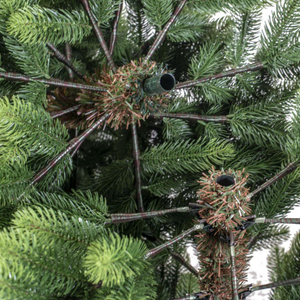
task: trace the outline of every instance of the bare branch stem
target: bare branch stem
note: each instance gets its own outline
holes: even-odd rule
[[[104,36],[101,29],[97,24],[96,20],[92,13],[88,0],[81,0],[82,3],[86,12],[87,12],[89,18],[92,24],[96,37],[98,40],[105,54],[108,61],[108,63],[114,73],[115,73],[117,69],[112,58],[104,38]]]
[[[137,199],[138,208],[139,212],[144,212],[144,209],[142,195],[141,175],[140,162],[140,154],[139,150],[137,132],[136,125],[133,120],[131,125],[132,131],[133,152],[133,153],[135,169],[135,183]]]
[[[195,86],[198,84],[210,81],[210,80],[221,79],[219,78],[230,77],[235,76],[235,75],[247,72],[255,71],[259,70],[263,68],[263,64],[259,62],[258,63],[247,65],[244,67],[237,69],[233,69],[223,72],[219,74],[195,80],[188,81],[180,83],[177,84],[175,88],[176,89],[186,88],[190,88]]]
[[[68,67],[67,70],[71,70],[80,78],[84,80],[85,80],[85,78],[83,74],[72,64],[70,60],[61,53],[53,44],[49,43],[46,44],[49,49],[54,52],[54,55],[57,59],[58,60]],[[71,80],[73,80],[72,75],[71,77],[70,71],[68,71],[70,76]]]
[[[5,72],[0,72],[0,78],[4,78],[10,80],[16,81],[31,82],[39,82],[54,86],[64,87],[68,87],[78,89],[82,89],[94,91],[106,91],[106,89],[95,86],[87,85],[71,82],[64,81],[57,79],[44,79],[32,78],[28,76],[17,73]]]
[[[168,31],[171,26],[175,21],[177,17],[180,13],[188,0],[181,0],[178,5],[173,14],[169,20],[166,24],[164,28],[159,33],[151,47],[146,57],[145,58],[146,61],[150,59],[153,55],[156,50],[160,47],[165,38]]]
[[[53,119],[67,114],[74,111],[78,110],[81,106],[82,105],[78,105],[74,106],[64,110],[53,112],[50,113],[50,115]]]
[[[123,2],[121,2],[119,6],[117,13],[116,11],[116,16],[114,21],[112,35],[111,33],[110,41],[109,54],[112,56],[116,42],[117,38],[117,31],[120,18],[122,11]]]

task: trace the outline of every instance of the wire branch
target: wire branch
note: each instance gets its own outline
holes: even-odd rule
[[[68,67],[67,70],[72,70],[77,76],[83,80],[85,80],[85,78],[83,74],[72,64],[70,60],[61,53],[53,44],[49,43],[46,44],[49,49],[54,52],[54,55],[57,59],[58,60]],[[70,51],[69,54],[70,56]],[[73,79],[72,77],[71,79]],[[70,72],[69,73],[70,75]]]
[[[42,79],[32,78],[28,76],[17,73],[5,72],[0,72],[0,78],[3,78],[14,81],[33,82],[39,82],[54,86],[64,87],[68,87],[76,89],[82,89],[94,91],[106,91],[106,89],[95,86],[87,85],[71,82],[64,81],[57,79]]]
[[[180,213],[189,212],[191,208],[187,207],[181,207],[179,208],[174,208],[163,210],[153,211],[141,213],[132,213],[124,214],[126,213],[115,214],[111,214],[111,223],[115,224],[120,223],[124,223],[142,219],[152,218],[154,217],[163,215],[171,213]]]
[[[71,61],[72,53],[72,49],[70,44],[68,43],[65,44],[65,48],[66,56],[67,60]],[[68,73],[71,80],[73,81],[74,79],[74,74],[71,68],[67,68]]]
[[[74,111],[78,110],[81,106],[82,105],[78,105],[74,106],[64,110],[53,112],[50,113],[50,115],[53,119],[67,114]]]
[[[300,224],[300,218],[287,218],[273,219],[269,219],[262,217],[264,218],[257,218],[255,219],[255,223],[261,224],[264,223],[276,223],[293,224]]]
[[[69,142],[69,146],[63,151],[60,153],[48,163],[48,165],[36,173],[31,182],[30,185],[31,186],[35,184],[41,180],[46,174],[58,164],[58,162],[74,149],[78,149],[77,148],[86,138],[88,136],[103,122],[109,117],[109,114],[105,114],[96,122],[89,128],[80,135]],[[74,154],[77,152],[73,153]]]
[[[298,165],[296,162],[291,162],[293,163],[288,164],[286,168],[285,168],[280,172],[276,175],[267,181],[252,192],[248,194],[247,198],[249,199],[251,198],[271,185],[280,179],[282,179],[283,178],[297,169]]]
[[[212,116],[204,115],[191,114],[177,113],[154,113],[149,115],[149,117],[152,117],[157,119],[170,118],[182,119],[186,120],[193,121],[199,120],[207,122],[214,122],[223,123],[228,121],[228,119],[226,115],[222,116],[210,115]]]
[[[113,60],[106,43],[101,29],[97,24],[95,17],[94,17],[90,8],[88,0],[81,0],[82,3],[86,12],[87,12],[89,18],[92,24],[96,37],[98,40],[103,50],[108,61],[108,63],[114,73],[115,73],[117,69],[115,65]]]
[[[258,285],[250,287],[250,291],[252,292],[265,289],[272,288],[276,288],[276,287],[292,285],[296,284],[300,284],[300,277],[296,277],[298,278],[290,279],[273,283],[270,283],[262,285]]]
[[[151,47],[146,57],[145,56],[145,61],[149,60],[157,49],[160,47],[165,38],[168,31],[171,26],[175,21],[178,15],[179,15],[187,1],[188,0],[181,0],[179,4],[175,10],[173,14],[169,20],[166,24],[164,28],[159,33]]]
[[[116,42],[117,38],[117,31],[120,18],[122,12],[123,2],[121,2],[119,6],[117,13],[116,11],[115,21],[114,19],[113,30],[110,39],[109,54],[112,56]]]
[[[180,263],[188,270],[194,275],[198,278],[198,273],[196,269],[189,263],[187,262],[181,254],[170,250],[170,253],[173,258]]]
[[[247,65],[244,67],[237,69],[232,69],[218,74],[203,78],[195,80],[187,81],[186,82],[178,83],[175,87],[175,89],[188,88],[196,86],[198,84],[210,81],[210,80],[221,79],[219,78],[230,77],[235,76],[235,75],[247,72],[255,71],[259,70],[263,68],[263,64],[259,62],[258,63]]]
[[[144,209],[142,195],[141,175],[140,160],[140,154],[139,150],[137,132],[136,125],[133,120],[131,125],[132,131],[133,152],[134,163],[135,167],[135,183],[137,200],[138,210],[140,212],[144,212]]]
[[[200,230],[205,226],[202,224],[198,224],[193,227],[185,231],[176,237],[167,242],[152,249],[147,252],[145,256],[146,259],[151,258],[157,255],[161,252],[175,243],[181,240],[185,237],[189,235],[191,233],[198,230]]]
[[[229,232],[230,236],[230,243],[231,261],[231,273],[232,291],[232,300],[239,300],[238,295],[238,290],[237,279],[235,263],[235,258],[234,235],[233,231],[231,231]]]

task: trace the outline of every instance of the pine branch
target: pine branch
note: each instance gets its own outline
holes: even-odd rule
[[[249,290],[252,292],[256,291],[270,288],[274,288],[282,286],[287,286],[296,284],[300,284],[300,277],[298,277],[296,278],[282,281],[266,284],[262,285],[258,285],[252,286]]]
[[[59,11],[41,7],[37,5],[32,5],[34,6],[27,5],[13,13],[9,18],[7,22],[7,32],[17,38],[22,43],[30,44],[42,42],[47,43],[59,44],[68,42],[72,44],[80,43],[84,38],[90,35],[91,31],[91,27],[88,20],[83,11],[76,10],[71,11],[60,9]]]
[[[61,62],[64,64],[70,69],[80,78],[83,80],[85,80],[85,78],[83,74],[71,63],[71,61],[66,58],[53,44],[49,43],[46,43],[47,47],[54,52],[54,56]],[[70,52],[69,53],[70,55]]]
[[[187,1],[188,0],[181,0],[179,4],[175,10],[173,14],[165,26],[163,30],[161,30],[156,38],[149,51],[146,57],[145,56],[145,61],[149,60],[153,55],[156,50],[160,47],[162,43],[165,38],[168,31],[171,26],[175,21],[178,15],[179,15]]]
[[[189,207],[181,207],[179,208],[174,208],[163,210],[153,211],[140,213],[124,214],[111,214],[111,220],[106,222],[109,224],[110,223],[116,224],[120,223],[124,223],[142,219],[152,218],[154,217],[163,215],[171,213],[182,213],[189,212]]]
[[[110,39],[109,53],[112,57],[114,49],[117,38],[117,32],[118,26],[122,11],[123,3],[121,2],[117,11],[116,14],[113,26],[113,31],[110,38]]]
[[[214,116],[190,114],[178,113],[152,113],[154,114],[150,114],[149,117],[152,117],[157,119],[170,118],[182,119],[192,121],[198,120],[208,122],[215,122],[224,123],[228,121],[227,116],[220,116],[214,115]]]
[[[169,241],[159,246],[148,251],[145,255],[145,257],[146,259],[151,258],[157,255],[170,246],[181,240],[187,236],[191,233],[195,231],[197,231],[203,229],[204,225],[202,224],[198,224],[193,227],[185,231],[181,234]]]
[[[77,105],[64,110],[60,111],[51,112],[50,115],[52,119],[57,118],[61,116],[65,115],[71,112],[78,110],[82,105],[80,104],[81,105]]]
[[[234,245],[235,241],[234,234],[231,230],[230,232],[230,243],[231,261],[231,273],[232,291],[232,300],[239,300],[238,294],[238,290],[237,277],[235,263],[235,249]]]
[[[135,169],[135,183],[137,200],[138,208],[139,212],[144,212],[144,209],[142,195],[141,173],[140,160],[140,153],[138,143],[136,124],[133,121],[131,125],[132,132],[133,152],[134,161]]]
[[[194,87],[198,84],[225,77],[231,77],[242,73],[256,71],[260,70],[264,67],[262,63],[258,62],[258,63],[253,64],[237,69],[232,69],[228,71],[225,71],[219,74],[199,79],[195,80],[188,81],[180,83],[177,84],[175,88],[177,89]]]
[[[90,6],[88,0],[81,0],[82,3],[86,11],[91,22],[96,36],[104,52],[110,66],[113,72],[116,72],[117,69],[115,65],[113,60],[106,43],[104,37],[104,36],[100,27],[98,27],[97,23],[91,11]]]
[[[96,128],[100,126],[100,124],[104,122],[109,116],[108,114],[105,114],[89,128],[78,137],[71,140],[68,147],[49,162],[47,166],[36,173],[30,184],[30,186],[34,185],[38,182],[52,169],[58,164],[58,162],[74,149],[76,149],[80,143],[81,144],[86,138],[86,137],[90,135]]]
[[[291,173],[297,169],[298,165],[296,162],[293,162],[289,164],[288,163],[287,167],[280,172],[276,175],[267,181],[262,185],[256,189],[252,192],[248,194],[247,198],[249,199],[251,198],[271,185],[277,181]]]
[[[65,46],[66,57],[68,61],[71,61],[72,53],[72,49],[70,44],[68,43],[66,43]],[[74,79],[74,74],[71,68],[67,68],[67,70],[69,74],[70,80],[73,81]]]
[[[16,81],[31,82],[39,82],[44,83],[48,85],[63,87],[68,87],[78,89],[82,89],[94,91],[106,91],[106,89],[95,86],[87,85],[76,83],[71,82],[63,81],[59,79],[42,79],[32,78],[28,76],[16,73],[6,72],[0,72],[0,78],[4,78],[10,80]]]

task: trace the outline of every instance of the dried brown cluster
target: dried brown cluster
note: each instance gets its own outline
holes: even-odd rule
[[[202,254],[199,257],[200,268],[199,272],[200,282],[200,289],[210,291],[221,299],[228,300],[232,299],[231,274],[231,262],[229,240],[229,231],[233,231],[235,238],[235,260],[237,281],[240,288],[245,280],[248,263],[248,251],[247,247],[248,239],[244,237],[244,232],[237,230],[237,226],[245,219],[244,216],[250,214],[249,201],[247,197],[249,190],[245,186],[248,176],[244,170],[240,171],[216,171],[213,167],[209,175],[204,175],[199,181],[202,187],[198,192],[200,208],[199,214],[202,219],[206,219],[207,227],[206,225],[207,232],[202,232],[197,236],[199,239],[197,250]],[[222,180],[228,180],[228,178],[233,182],[227,182],[223,185],[216,182],[222,182]]]
[[[156,95],[152,96],[145,94],[142,88],[144,80],[158,74],[165,73],[155,62],[141,61],[132,61],[128,64],[121,67],[114,73],[110,71],[103,70],[102,72],[98,71],[92,76],[85,79],[85,84],[97,86],[108,90],[104,92],[100,92],[87,90],[83,90],[78,94],[69,94],[64,88],[59,88],[54,91],[55,101],[52,97],[48,97],[49,101],[49,111],[54,111],[63,110],[63,107],[59,107],[59,103],[67,103],[70,107],[82,103],[82,107],[75,113],[69,115],[62,120],[68,128],[72,128],[77,126],[82,128],[89,127],[105,113],[110,115],[106,122],[107,124],[116,129],[123,125],[129,126],[133,121],[137,121],[140,126],[140,120],[144,120],[150,112],[156,111],[159,108],[167,106],[171,98],[167,95]],[[79,114],[82,117],[78,121]],[[74,118],[75,114],[77,114],[77,118]]]

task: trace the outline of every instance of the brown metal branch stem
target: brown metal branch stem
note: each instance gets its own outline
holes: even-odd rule
[[[170,251],[171,256],[177,261],[180,263],[188,270],[194,275],[198,278],[198,273],[196,269],[189,263],[183,258],[181,254],[173,251]]]
[[[298,164],[297,162],[293,162],[289,164],[283,170],[267,181],[252,192],[248,194],[247,198],[251,198],[271,185],[280,179],[284,178],[286,176],[296,170],[298,166]]]
[[[175,88],[177,89],[194,87],[198,84],[210,81],[210,80],[221,79],[219,78],[230,77],[235,76],[235,75],[247,72],[259,70],[263,68],[263,64],[259,62],[258,63],[247,65],[244,67],[237,69],[232,69],[218,74],[203,78],[195,80],[188,81],[180,83],[177,84]]]
[[[92,13],[88,0],[81,0],[82,3],[86,12],[87,12],[89,18],[92,24],[96,37],[98,40],[105,54],[108,61],[108,63],[114,73],[115,73],[117,69],[113,60],[110,53],[104,38],[104,36],[101,29],[97,24],[96,20]]]
[[[133,121],[131,125],[132,133],[133,150],[133,154],[135,169],[135,181],[136,193],[138,209],[139,212],[144,212],[144,208],[142,196],[142,190],[141,177],[140,158],[140,153],[138,143],[137,130],[135,122]]]
[[[72,55],[72,49],[70,44],[68,43],[65,44],[65,48],[66,56],[67,60],[71,61]],[[74,74],[72,70],[73,69],[67,68],[68,73],[71,80],[73,81],[74,79]]]
[[[0,72],[0,78],[4,78],[10,80],[16,81],[31,82],[39,82],[50,85],[55,86],[64,87],[68,87],[78,89],[82,89],[94,91],[106,91],[106,89],[98,87],[98,86],[87,85],[71,82],[64,81],[57,79],[44,79],[32,78],[28,76],[22,74],[9,72]]]
[[[117,38],[117,31],[120,18],[122,12],[123,2],[121,2],[119,6],[117,13],[116,11],[116,16],[114,21],[112,35],[111,33],[110,41],[109,54],[112,56],[116,42]]]
[[[50,115],[53,119],[67,114],[74,111],[78,110],[81,106],[82,105],[78,105],[74,106],[64,110],[53,112],[50,113]]]
[[[61,53],[53,44],[49,43],[46,44],[49,49],[54,52],[54,55],[57,59],[58,60],[68,67],[67,70],[72,70],[77,76],[83,80],[85,80],[85,78],[83,74],[72,64],[70,60]],[[70,72],[69,73],[70,75]]]
[[[150,114],[149,117],[152,117],[157,119],[170,118],[182,119],[192,121],[196,120],[195,121],[199,120],[207,122],[213,122],[224,123],[228,121],[228,117],[224,115],[225,116],[221,116],[211,115],[212,116],[206,115],[189,114],[179,113],[152,113],[154,114]]]
[[[178,5],[173,14],[162,30],[159,33],[151,47],[146,57],[145,58],[146,61],[150,59],[154,53],[160,46],[164,40],[168,31],[171,26],[175,21],[178,15],[179,15],[187,1],[188,0],[181,0]]]

